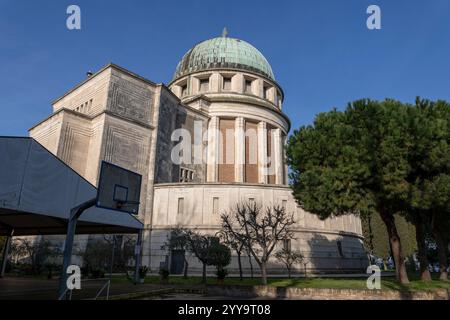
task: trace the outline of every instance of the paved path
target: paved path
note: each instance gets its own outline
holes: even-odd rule
[[[12,300],[16,299],[23,300],[55,300],[58,296],[57,292],[58,288],[58,280],[51,280],[27,278],[20,278],[6,277],[0,280],[0,300]],[[112,283],[110,289],[110,295],[117,295],[129,293],[136,293],[157,290],[169,287],[156,284],[145,284],[135,285],[131,283]],[[91,299],[95,297],[98,292],[106,282],[106,278],[100,280],[82,281],[82,290],[74,290],[72,299],[76,300],[83,299]],[[106,291],[103,291],[102,297],[106,295]]]
[[[0,300],[54,300],[58,298],[58,280],[51,280],[30,278],[12,277],[0,278]],[[212,297],[201,294],[201,290],[205,288],[201,285],[173,285],[143,284],[135,285],[129,282],[122,283],[112,283],[110,289],[110,296],[124,295],[129,294],[138,294],[131,299],[143,299],[143,293],[156,292],[153,296],[147,297],[144,299],[190,299],[188,298],[196,299],[200,298],[205,299],[221,299],[225,297]],[[89,299],[93,299],[105,283],[107,279],[89,280],[82,281],[82,290],[74,290],[72,300]],[[327,278],[338,278],[342,277],[349,278],[367,278],[366,274],[338,274],[334,275],[326,275]],[[177,288],[194,290],[188,294],[169,293],[166,291]],[[100,297],[106,296],[106,290],[104,290]],[[383,273],[383,276],[391,276],[394,274]]]

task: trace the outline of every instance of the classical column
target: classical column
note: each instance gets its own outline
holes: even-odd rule
[[[267,167],[268,163],[267,154],[267,127],[266,122],[259,122],[258,125],[258,183],[267,184],[268,182],[268,176]]]
[[[278,184],[283,184],[284,182],[284,173],[283,166],[284,168],[283,157],[283,151],[284,153],[283,146],[281,130],[282,129],[278,128],[274,130],[274,142],[273,151],[275,166],[275,183]]]
[[[245,158],[245,122],[243,117],[238,117],[235,121],[235,182],[244,182]]]
[[[282,159],[284,167],[284,184],[289,184],[289,168],[287,162],[287,156],[285,148],[283,148],[282,155]],[[283,146],[286,146],[287,144],[288,139],[286,135],[284,135],[282,141]]]
[[[208,126],[208,135],[207,158],[207,182],[218,182],[218,167],[219,151],[220,143],[219,139],[220,135],[219,128],[220,119],[216,116],[212,116],[210,120]]]

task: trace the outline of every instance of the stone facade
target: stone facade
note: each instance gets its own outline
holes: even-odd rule
[[[98,184],[100,162],[104,160],[143,175],[139,217],[145,226],[142,262],[156,271],[162,262],[172,262],[171,256],[160,249],[172,227],[179,226],[197,229],[212,236],[219,231],[221,214],[239,201],[255,200],[265,205],[282,205],[296,216],[295,237],[292,241],[292,248],[303,251],[309,260],[308,270],[319,272],[336,272],[361,270],[366,266],[367,260],[362,243],[361,223],[357,217],[351,216],[330,219],[323,221],[301,209],[295,202],[287,185],[287,170],[284,159],[283,146],[290,127],[289,119],[282,113],[283,91],[275,80],[248,68],[236,69],[213,68],[189,73],[183,72],[167,86],[155,83],[111,63],[53,102],[53,114],[29,130],[30,135],[93,184]],[[171,154],[179,142],[176,132],[181,129],[193,137],[201,137],[188,153],[184,149],[181,163],[174,162]],[[271,260],[269,270],[274,273],[284,272],[282,266]],[[200,272],[200,264],[190,256],[190,270]],[[220,132],[230,128],[234,134],[225,138]],[[245,273],[249,271],[250,263],[244,258]],[[229,266],[233,273],[236,269],[236,260]],[[87,236],[79,241],[88,241]]]
[[[426,291],[410,291],[406,290],[402,291],[392,290],[371,290],[315,288],[278,287],[270,286],[208,286],[207,290],[207,294],[213,296],[224,296],[236,298],[253,298],[280,299],[311,300],[450,300],[450,292],[446,289],[437,289]]]

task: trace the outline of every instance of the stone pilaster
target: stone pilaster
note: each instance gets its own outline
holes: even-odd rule
[[[267,127],[266,122],[259,122],[258,125],[258,183],[268,184],[268,176],[267,167],[268,163],[267,154]]]
[[[289,168],[287,162],[287,156],[286,151],[283,147],[283,151],[282,156],[283,156],[284,174],[284,184],[288,185],[289,183]],[[283,142],[283,146],[286,146],[287,142],[287,136],[284,136]]]
[[[222,79],[221,75],[217,72],[216,72],[212,74],[210,78],[210,91],[213,92],[219,92],[221,89],[222,83]]]
[[[219,126],[220,120],[217,116],[213,116],[209,121],[208,130],[208,136],[207,159],[207,182],[218,182],[218,161],[219,157],[220,137]]]
[[[244,182],[244,177],[245,155],[245,122],[243,117],[238,117],[235,121],[235,182]]]
[[[234,92],[243,93],[245,88],[244,87],[244,77],[242,74],[238,73],[232,79],[232,91]]]
[[[274,142],[273,151],[275,166],[275,183],[278,184],[283,184],[284,182],[284,173],[283,166],[284,168],[283,157],[283,144],[281,130],[282,129],[278,128],[274,130]]]

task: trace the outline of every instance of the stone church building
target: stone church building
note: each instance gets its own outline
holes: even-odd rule
[[[180,253],[168,258],[168,252],[161,249],[171,229],[177,226],[195,229],[206,234],[215,235],[220,229],[220,214],[242,201],[255,201],[263,205],[282,205],[295,216],[295,237],[288,245],[294,250],[302,251],[308,260],[308,270],[319,272],[361,271],[368,264],[363,245],[360,219],[354,216],[339,217],[321,221],[316,216],[302,210],[296,203],[287,184],[287,168],[285,164],[283,148],[290,128],[290,121],[283,111],[284,92],[276,80],[270,64],[258,50],[247,42],[224,35],[197,44],[186,53],[178,64],[172,80],[168,85],[154,82],[114,64],[110,64],[92,74],[53,102],[52,114],[29,130],[30,135],[93,184],[98,184],[100,162],[104,160],[113,163],[142,175],[141,205],[138,217],[145,225],[142,263],[156,273],[162,261],[171,261],[171,270],[179,273]],[[193,144],[191,152],[182,151],[182,161],[174,161],[173,152],[180,140],[174,133],[178,129],[194,136],[201,136],[200,143]],[[274,260],[269,264],[269,273],[283,273],[285,268]],[[200,264],[194,257],[190,257],[190,272],[201,272]],[[92,236],[78,236],[78,242],[88,241]],[[237,264],[234,258],[229,271],[236,272]],[[244,257],[243,266],[248,272],[249,264]],[[193,161],[196,154],[200,161]]]

